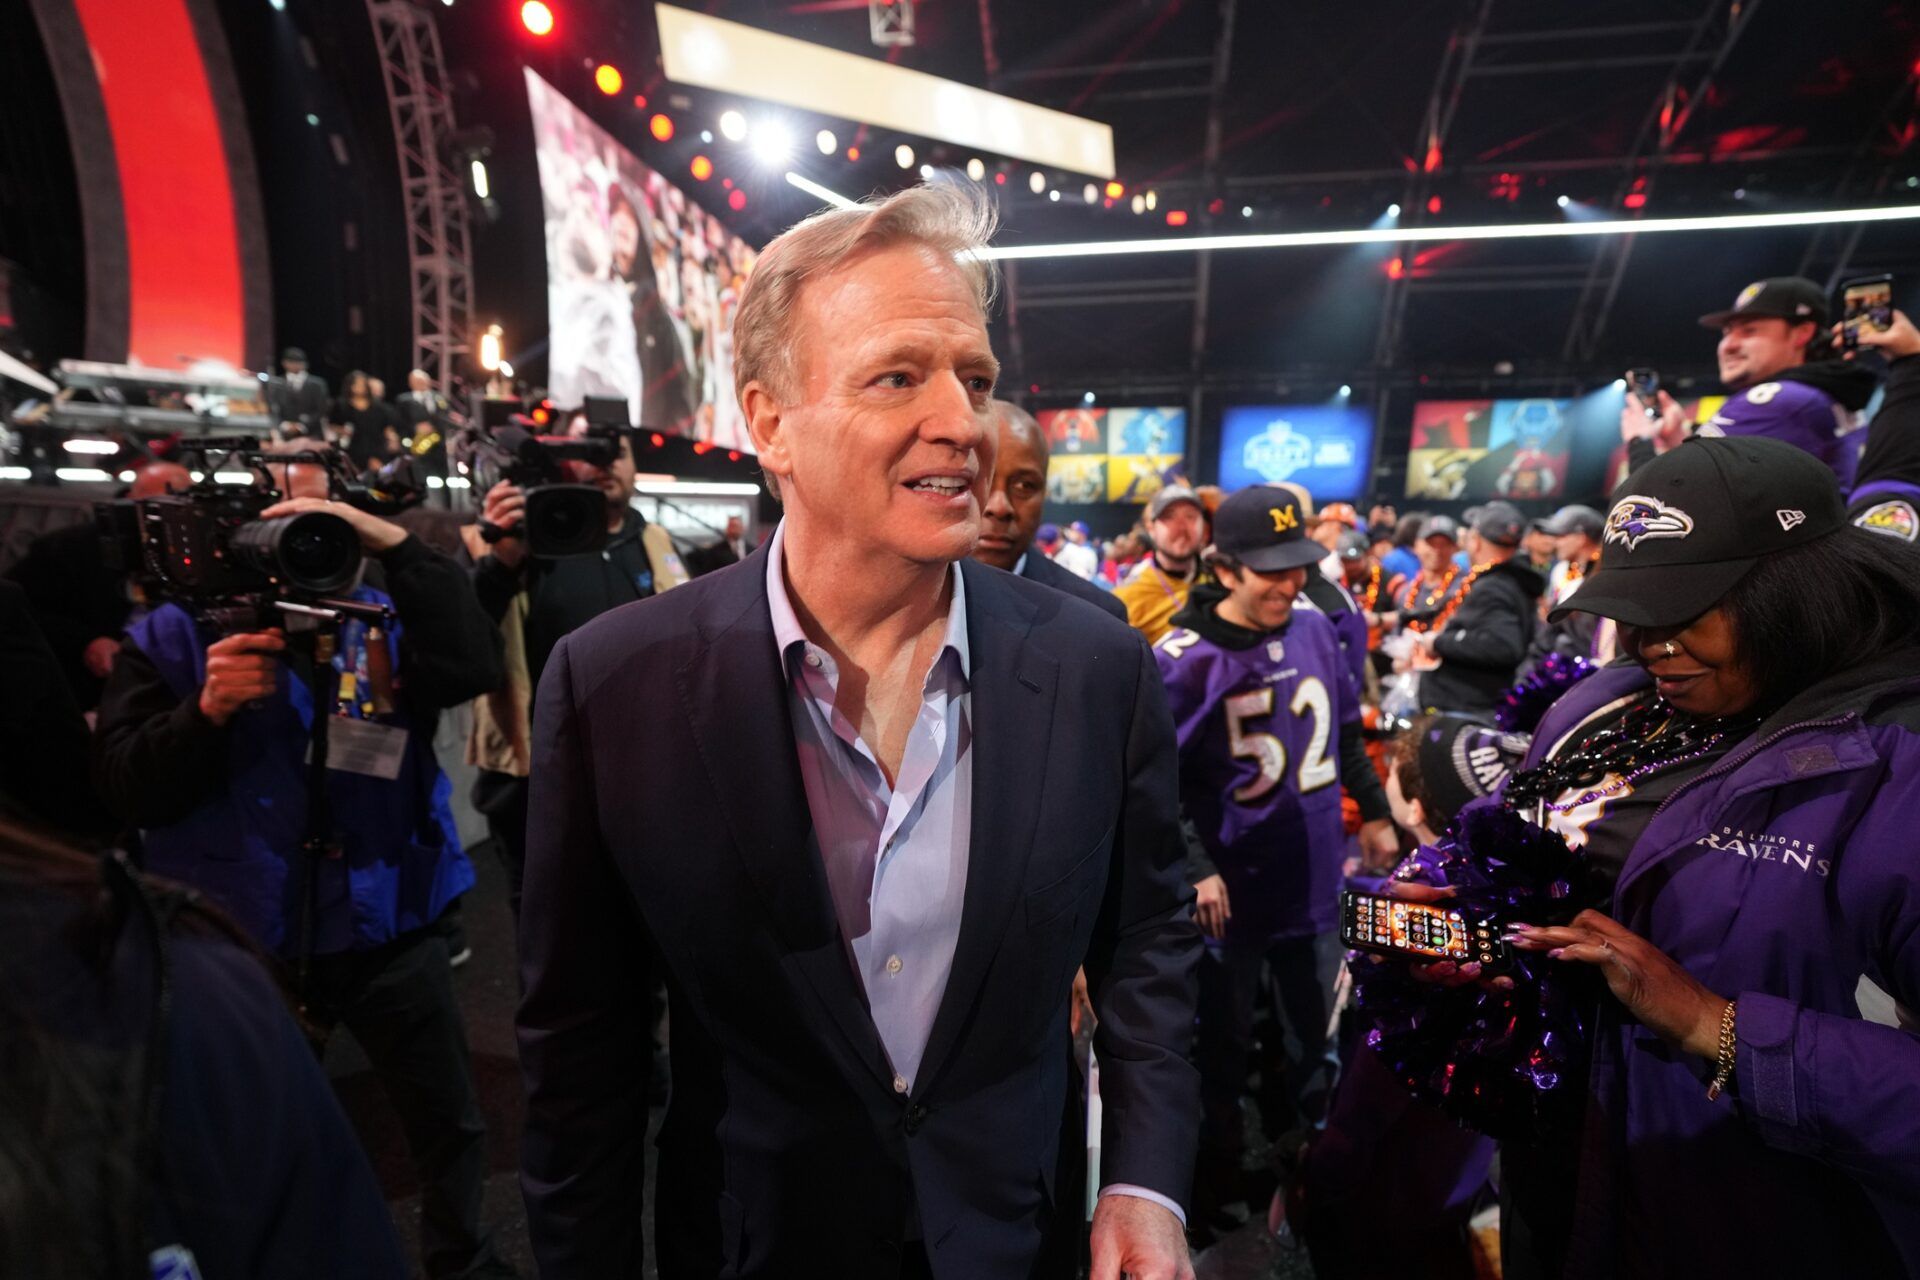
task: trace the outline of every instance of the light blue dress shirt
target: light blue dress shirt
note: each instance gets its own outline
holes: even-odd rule
[[[797,618],[784,580],[784,522],[769,539],[766,586],[772,625],[787,681],[796,750],[813,825],[812,842],[821,857],[839,925],[889,1063],[896,1093],[911,1093],[951,969],[962,919],[971,841],[972,772],[970,663],[964,578],[957,565],[950,567],[952,593],[944,641],[923,681],[921,705],[892,786],[857,728],[835,706],[839,670],[831,655],[808,639]],[[1137,1196],[1159,1204],[1186,1220],[1178,1204],[1146,1188],[1111,1183],[1099,1193]]]

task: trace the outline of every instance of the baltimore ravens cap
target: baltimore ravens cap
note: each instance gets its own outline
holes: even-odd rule
[[[1556,620],[1573,611],[1592,613],[1632,626],[1661,627],[1685,624],[1714,606],[1762,557],[1809,543],[1844,526],[1845,510],[1830,467],[1794,445],[1762,437],[1694,437],[1636,471],[1616,490],[1603,527],[1600,568],[1550,618]]]
[[[1700,318],[1700,325],[1710,329],[1720,329],[1735,319],[1750,318],[1781,318],[1794,323],[1810,321],[1822,328],[1826,326],[1828,310],[1826,293],[1815,281],[1801,277],[1777,277],[1753,282],[1743,289],[1730,309],[1711,313]]]
[[[1276,485],[1254,485],[1228,496],[1215,514],[1213,551],[1257,572],[1271,572],[1313,565],[1326,556],[1326,549],[1307,537],[1307,520],[1296,495]]]

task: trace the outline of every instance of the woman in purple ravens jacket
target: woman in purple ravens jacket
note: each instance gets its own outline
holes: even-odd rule
[[[1601,569],[1578,593],[1577,607],[1620,623],[1624,661],[1575,686],[1543,719],[1526,762],[1497,801],[1562,834],[1583,856],[1589,906],[1565,928],[1516,928],[1514,945],[1593,969],[1603,982],[1582,1132],[1502,1149],[1503,1249],[1507,1277],[1920,1276],[1920,1042],[1910,1010],[1920,1009],[1920,552],[1848,524],[1830,470],[1788,444],[1751,437],[1692,440],[1636,471],[1616,494],[1605,526]]]

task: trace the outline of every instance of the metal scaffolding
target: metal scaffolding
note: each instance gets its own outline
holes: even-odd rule
[[[427,372],[441,393],[451,393],[458,358],[469,353],[473,328],[471,237],[464,184],[449,163],[445,149],[455,130],[452,101],[437,29],[429,9],[404,0],[367,0],[382,67],[400,170],[408,246],[414,366]]]

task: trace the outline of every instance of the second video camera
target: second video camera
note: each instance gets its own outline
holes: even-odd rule
[[[520,426],[511,424],[494,429],[489,442],[498,460],[501,478],[523,488],[525,501],[523,522],[508,530],[483,524],[482,535],[490,542],[506,537],[522,538],[530,555],[543,558],[557,558],[599,551],[607,541],[607,498],[599,485],[570,482],[566,463],[580,463],[603,470],[618,459],[619,441],[613,435],[593,434],[583,437],[536,435]]]

